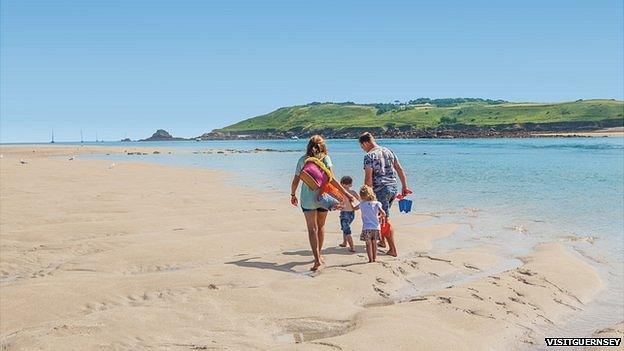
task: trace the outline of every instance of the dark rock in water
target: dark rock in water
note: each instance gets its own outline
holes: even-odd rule
[[[160,154],[160,152],[156,150],[156,151],[153,152],[153,154]]]
[[[165,141],[182,140],[186,140],[188,139],[178,137],[174,137],[166,131],[162,129],[158,129],[152,136],[146,139],[142,139],[138,141]]]
[[[122,142],[129,142],[133,141],[129,138],[125,138],[120,140]]]

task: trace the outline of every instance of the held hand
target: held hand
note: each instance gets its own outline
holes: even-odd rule
[[[292,196],[291,197],[291,204],[296,207],[298,206],[298,200],[296,196],[294,195]]]
[[[385,215],[381,214],[379,216],[380,224],[382,224],[382,225],[386,223],[387,221],[387,217]]]

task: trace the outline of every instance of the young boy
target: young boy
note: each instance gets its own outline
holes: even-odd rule
[[[343,247],[349,247],[349,252],[355,252],[352,237],[351,225],[354,220],[355,216],[355,210],[357,210],[357,206],[354,208],[353,204],[349,200],[345,198],[342,204],[342,209],[340,212],[340,219],[341,229],[343,233],[343,242],[338,246]],[[341,178],[340,183],[345,189],[359,201],[360,198],[357,192],[351,190],[353,180],[350,176],[345,176]]]

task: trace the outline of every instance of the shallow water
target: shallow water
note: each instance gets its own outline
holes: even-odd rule
[[[542,240],[575,240],[586,237],[595,238],[594,246],[611,259],[618,259],[624,246],[624,138],[538,138],[539,139],[383,140],[381,144],[394,150],[406,170],[411,188],[415,191],[413,212],[445,215],[450,214],[467,218],[485,234],[491,235],[508,232],[521,238],[525,236]],[[138,160],[177,165],[186,165],[222,169],[234,172],[233,180],[240,184],[288,192],[291,178],[300,152],[271,152],[248,154],[214,155],[175,152],[171,155],[124,156],[120,159]],[[137,143],[102,143],[97,145],[129,147],[140,146],[159,148],[177,148],[200,151],[209,148],[253,149],[257,147],[281,150],[304,150],[305,141],[278,140],[270,141],[151,142]],[[337,176],[352,175],[357,185],[362,183],[362,152],[357,143],[351,140],[329,140],[328,145]]]
[[[599,268],[608,288],[579,322],[590,326],[603,325],[624,319],[624,147],[624,138],[537,138],[528,139],[381,140],[380,144],[391,148],[398,156],[405,169],[414,195],[413,213],[428,214],[463,224],[460,233],[436,245],[438,250],[484,244],[493,244],[503,248],[511,257],[525,252],[538,242],[561,241],[589,263]],[[302,155],[306,140],[272,141],[147,142],[143,143],[101,143],[97,145],[128,147],[141,146],[186,150],[182,153],[138,156],[93,156],[89,157],[121,160],[138,160],[170,165],[195,166],[231,171],[234,183],[282,192],[286,200],[297,159]],[[351,174],[357,187],[363,180],[362,164],[363,153],[355,140],[329,140],[328,145],[337,177]],[[302,150],[297,152],[269,152],[232,155],[191,153],[209,148]]]

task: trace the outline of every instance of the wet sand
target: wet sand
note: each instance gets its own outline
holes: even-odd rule
[[[267,350],[414,350],[475,350],[531,348],[540,345],[539,331],[574,317],[604,287],[596,271],[577,254],[556,243],[543,243],[518,261],[517,267],[505,268],[500,250],[489,245],[432,254],[437,239],[451,238],[459,224],[432,222],[433,217],[394,214],[400,256],[395,258],[381,254],[378,263],[367,264],[365,252],[360,242],[354,255],[336,246],[341,240],[337,213],[330,213],[323,253],[326,264],[319,272],[309,273],[312,260],[301,210],[290,206],[287,197],[228,186],[228,174],[200,169],[166,167],[135,162],[110,162],[81,159],[81,152],[120,152],[103,148],[2,146],[0,164],[0,345],[3,350],[41,349],[46,350]],[[360,218],[356,218],[354,232],[358,232]]]

